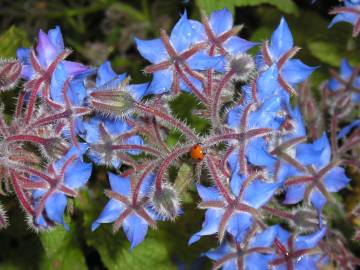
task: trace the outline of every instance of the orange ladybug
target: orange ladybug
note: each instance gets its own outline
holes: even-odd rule
[[[206,153],[204,152],[202,147],[200,143],[193,145],[190,151],[191,158],[198,161],[202,161],[204,158]]]

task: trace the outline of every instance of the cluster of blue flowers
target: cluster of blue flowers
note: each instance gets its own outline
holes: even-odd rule
[[[46,33],[40,30],[36,49],[18,49],[17,57],[21,65],[21,78],[26,81],[20,94],[14,118],[10,124],[0,119],[0,151],[1,168],[10,180],[5,180],[15,193],[35,229],[47,229],[59,223],[68,228],[64,221],[68,198],[77,197],[79,188],[85,185],[91,176],[92,164],[84,161],[86,155],[94,164],[115,169],[117,173],[108,172],[111,189],[104,191],[110,200],[90,228],[95,231],[102,223],[113,223],[114,233],[122,227],[133,249],[144,240],[149,227],[156,228],[159,221],[174,219],[181,214],[180,191],[167,175],[168,168],[191,152],[195,144],[202,149],[197,160],[190,160],[201,183],[196,185],[201,201],[197,207],[206,209],[203,227],[188,240],[191,245],[204,236],[216,234],[221,246],[204,254],[214,261],[214,269],[315,269],[335,259],[327,247],[332,239],[331,232],[327,232],[323,209],[327,202],[335,202],[333,194],[346,187],[350,181],[343,167],[345,154],[347,163],[356,164],[356,157],[351,156],[348,143],[340,143],[347,137],[351,143],[359,143],[360,120],[354,121],[338,132],[335,127],[330,139],[325,131],[308,137],[309,129],[301,116],[303,108],[292,105],[292,99],[302,95],[298,86],[308,78],[315,69],[293,58],[298,51],[284,17],[269,40],[260,44],[247,41],[237,36],[240,28],[233,25],[232,15],[226,8],[201,17],[201,22],[189,19],[185,11],[168,36],[164,30],[158,39],[146,40],[135,39],[137,48],[142,56],[151,63],[144,71],[152,76],[151,83],[131,84],[125,74],[116,75],[108,61],[96,69],[65,60],[70,53],[64,46],[59,26]],[[344,60],[338,73],[324,85],[324,90],[331,98],[328,104],[334,122],[344,119],[360,101],[360,72]],[[168,106],[169,96],[177,97],[181,91],[192,93],[204,105],[199,113],[209,120],[211,128],[206,135],[199,135],[184,122],[174,117]],[[332,24],[343,21],[354,23],[354,36],[360,31],[359,1],[344,0],[346,8],[338,8]],[[171,148],[166,143],[169,129],[178,129],[185,139]],[[36,157],[25,147],[27,143],[38,145],[43,157]],[[247,51],[257,45],[261,48],[253,58]],[[288,222],[271,226],[273,216]],[[0,223],[5,214],[0,206]],[[39,165],[44,163],[47,167],[43,169]],[[237,89],[238,82],[244,85]],[[285,205],[297,205],[290,208]]]

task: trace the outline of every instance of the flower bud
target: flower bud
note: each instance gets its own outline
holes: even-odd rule
[[[20,77],[22,68],[21,63],[16,60],[0,60],[0,92],[9,90],[13,88],[17,82]]]
[[[178,197],[178,195],[174,187],[169,184],[163,184],[162,189],[160,190],[154,190],[151,197],[151,202],[153,210],[158,214],[165,220],[169,220],[169,219],[173,220],[179,215],[180,211],[180,201]]]
[[[234,79],[238,81],[246,82],[250,80],[254,77],[256,69],[255,63],[251,55],[244,53],[240,53],[233,56],[230,56],[227,60],[226,70],[229,72],[232,71],[234,74]]]
[[[130,93],[127,87],[129,80],[130,79],[126,79],[115,87],[105,86],[104,88],[98,89],[90,93],[90,105],[95,110],[106,115],[110,115],[116,117],[123,117],[131,113],[135,103],[135,99]]]
[[[6,213],[1,204],[0,207],[0,230],[6,228],[8,225]]]
[[[295,230],[299,232],[300,233],[306,233],[313,232],[317,230],[325,224],[320,224],[320,222],[322,223],[323,221],[318,215],[315,210],[308,208],[306,208],[302,207],[304,208],[299,208],[294,210],[293,213],[294,219],[290,222],[290,226]]]

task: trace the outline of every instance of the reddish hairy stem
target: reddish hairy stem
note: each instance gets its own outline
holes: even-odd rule
[[[189,152],[192,145],[188,145],[174,150],[169,154],[168,154],[166,158],[165,157],[159,167],[155,180],[155,185],[156,191],[154,192],[161,192],[162,188],[161,183],[162,185],[162,179],[167,169],[171,163],[182,155]]]
[[[230,194],[228,190],[224,185],[220,178],[219,178],[217,174],[215,165],[213,160],[211,156],[207,155],[206,159],[210,173],[218,189],[222,195],[226,200],[228,203],[233,202],[233,199]]]
[[[134,105],[135,109],[137,109],[142,112],[146,114],[150,114],[153,116],[157,117],[170,124],[175,128],[178,129],[183,132],[185,136],[194,141],[198,141],[199,139],[197,135],[188,127],[181,122],[166,114],[154,108],[149,107],[142,103],[135,103]]]

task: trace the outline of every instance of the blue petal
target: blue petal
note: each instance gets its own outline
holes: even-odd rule
[[[139,135],[136,135],[132,136],[126,140],[127,145],[128,144],[143,145],[143,140]],[[126,152],[130,154],[133,155],[138,155],[142,152],[139,150],[130,150]]]
[[[350,23],[354,25],[356,21],[358,16],[356,14],[350,13],[341,13],[339,14],[338,14],[333,18],[328,27],[329,28],[330,28],[335,24],[339,22],[346,22]]]
[[[344,168],[340,167],[336,167],[332,169],[324,176],[324,184],[326,188],[329,192],[337,192],[346,186],[350,181],[350,179],[345,175],[345,171]]]
[[[326,228],[324,227],[318,231],[309,235],[302,236],[298,236],[295,241],[295,246],[296,250],[304,249],[309,248],[313,248],[317,246],[317,245],[324,236],[326,232]]]
[[[229,221],[227,225],[227,231],[235,238],[237,242],[239,242],[243,241],[249,230],[252,224],[252,216],[246,213],[235,213],[237,214],[233,214]]]
[[[196,185],[198,193],[202,200],[206,202],[207,201],[218,201],[222,200],[222,196],[219,194],[218,190],[214,187],[205,187],[201,185],[197,184],[199,185]]]
[[[258,208],[263,205],[269,200],[270,200],[279,186],[279,184],[277,183],[266,183],[259,180],[254,180],[246,189],[244,195],[244,201],[255,208]]]
[[[117,83],[120,83],[126,76],[126,74],[123,74],[118,76],[113,70],[109,61],[106,61],[98,68],[96,80],[96,86],[98,87],[103,85],[109,82],[115,78],[118,77]]]
[[[211,28],[215,34],[215,36],[219,36],[223,33],[226,32],[232,28],[233,24],[233,18],[231,13],[227,8],[223,8],[225,9],[215,11],[210,14],[209,21]]]
[[[143,57],[152,63],[158,63],[167,60],[169,57],[167,53],[163,43],[162,43],[161,39],[145,40],[143,40],[135,38],[135,41],[137,48],[141,55]]]
[[[242,186],[245,180],[246,180],[244,176],[238,173],[237,169],[235,172],[234,170],[231,177],[230,184],[231,192],[236,196],[238,196],[240,192]]]
[[[293,185],[286,188],[286,196],[284,201],[282,202],[285,204],[293,204],[297,203],[302,200],[303,200],[305,192],[305,185]]]
[[[218,230],[219,225],[221,218],[224,214],[224,210],[212,209],[210,209],[206,211],[205,216],[205,220],[202,225],[202,229],[191,237],[188,243],[190,245],[197,241],[201,238],[201,236],[214,234],[219,231]]]
[[[282,18],[279,25],[272,35],[271,39],[270,52],[274,60],[278,60],[283,54],[290,50],[293,46],[293,38],[287,23],[284,18]]]
[[[252,239],[249,245],[249,248],[264,247],[270,247],[272,244],[276,236],[277,230],[277,226],[271,226],[265,230],[255,235]]]
[[[130,196],[131,190],[131,185],[130,181],[131,181],[129,177],[122,177],[120,176],[109,172],[108,174],[109,178],[110,185],[112,190],[124,196]]]
[[[335,78],[331,78],[328,82],[327,85],[330,91],[335,91],[339,90],[342,86],[342,84],[338,82]]]
[[[59,63],[61,64],[58,64],[52,76],[50,87],[50,95],[52,100],[58,103],[64,104],[63,94],[63,90],[65,81],[69,78],[69,75],[63,63]]]
[[[274,169],[277,159],[273,156],[269,154],[268,150],[268,146],[264,139],[262,138],[256,138],[249,142],[246,147],[246,156],[249,162],[257,166],[265,166],[270,172]]]
[[[28,48],[18,48],[16,52],[16,55],[18,59],[19,59],[21,63],[26,64],[31,64],[30,61],[30,49]]]
[[[198,37],[187,17],[187,15],[186,10],[178,22],[175,25],[171,33],[170,37],[170,41],[175,50],[179,53],[180,53],[188,49],[192,43],[196,42]]]
[[[203,254],[204,255],[211,259],[216,261],[220,259],[226,255],[232,252],[234,252],[233,248],[225,241],[224,241],[219,248],[211,250]]]
[[[294,122],[294,130],[291,137],[296,138],[294,137],[306,136],[306,130],[304,124],[304,123],[301,112],[299,106],[297,106],[293,109],[289,108],[288,110],[291,117]]]
[[[310,200],[312,204],[319,214],[320,213],[321,213],[323,208],[327,201],[327,200],[321,192],[316,188],[314,188],[310,194]]]
[[[353,69],[347,59],[343,58],[345,59],[342,59],[340,66],[340,74],[343,79],[348,79],[352,75]]]
[[[64,181],[65,185],[71,188],[79,188],[85,185],[89,178],[90,178],[92,170],[92,164],[83,162],[82,161],[78,159],[73,162],[68,168],[68,169],[65,173],[64,177]]]
[[[329,141],[325,132],[321,137],[312,143],[308,144],[299,144],[296,148],[296,159],[306,166],[309,165],[315,165],[318,169],[323,167],[329,163],[331,155],[331,151]]]
[[[141,100],[145,94],[147,89],[149,85],[148,83],[144,83],[140,84],[132,84],[128,86],[132,95],[135,99],[137,101],[141,101]]]
[[[282,70],[282,74],[284,78],[288,83],[293,84],[297,84],[302,82],[307,79],[316,68],[317,67],[311,67],[306,65],[299,60],[297,59],[291,59],[285,62]]]
[[[212,68],[219,72],[224,72],[224,64],[225,66],[224,57],[222,56],[215,56],[213,57],[208,55],[203,52],[198,52],[188,59],[187,62],[190,68],[196,70],[206,70]]]
[[[155,175],[152,173],[150,174],[148,174],[143,181],[141,186],[140,189],[140,196],[146,196],[151,190],[155,179]]]
[[[57,49],[56,50],[60,51],[64,49],[64,44],[62,34],[59,26],[57,26],[53,29],[50,29],[48,32],[48,37],[53,46]]]
[[[241,115],[243,110],[243,107],[241,106],[237,106],[229,111],[227,115],[227,125],[232,128],[238,128],[240,124]]]
[[[249,255],[245,256],[245,269],[257,270],[261,270],[268,269],[269,261],[275,257],[272,255],[266,255],[258,253],[250,253]]]
[[[66,229],[67,227],[64,222],[64,212],[67,204],[67,200],[66,196],[62,193],[56,192],[48,198],[45,204],[45,207],[47,215],[51,220],[59,224],[63,224]]]
[[[148,227],[148,226],[147,222],[140,217],[135,214],[130,214],[124,221],[122,225],[125,233],[127,237],[131,244],[131,249],[135,248],[135,247],[143,241],[147,233]]]
[[[224,44],[223,46],[228,53],[233,54],[243,53],[250,49],[258,44],[258,43],[251,42],[236,36],[233,36],[227,40]]]
[[[60,171],[63,166],[65,162],[73,156],[75,156],[81,159],[83,154],[85,153],[88,148],[88,145],[84,143],[80,143],[79,148],[74,146],[66,153],[64,157],[54,163],[54,167],[56,171]]]
[[[169,69],[166,69],[155,72],[153,75],[153,78],[147,90],[146,94],[161,94],[165,92],[170,91],[173,83],[173,73],[174,72]]]
[[[39,61],[42,67],[48,67],[49,64],[53,62],[57,56],[57,55],[61,53],[61,49],[60,51],[56,49],[56,48],[51,42],[46,34],[41,30],[39,30],[38,39],[38,43],[36,49],[38,56]]]
[[[260,74],[259,79],[258,77],[257,84],[258,98],[261,102],[262,101],[271,97],[279,95],[281,88],[278,82],[278,70],[276,65],[274,64],[267,70]]]
[[[99,118],[99,122],[102,122],[109,133],[111,135],[116,136],[121,134],[127,131],[131,130],[131,127],[124,121],[120,119],[113,119],[107,118],[105,119]]]
[[[360,119],[354,121],[353,122],[346,126],[341,129],[337,136],[337,139],[341,139],[345,137],[346,135],[350,133],[350,131],[354,128],[360,128]]]
[[[275,120],[280,109],[281,101],[282,101],[280,96],[274,96],[274,97],[265,101],[264,102],[256,111],[252,112],[251,113],[248,120],[248,126],[252,128],[260,127],[263,128],[278,128],[280,124],[275,121]]]
[[[294,262],[295,270],[305,270],[312,269],[316,270],[319,269],[316,262],[314,258],[314,256],[306,255],[308,256],[302,256],[300,257]]]
[[[202,83],[200,81],[189,75],[187,75],[188,80],[189,80],[194,87],[200,92],[202,92],[203,86],[202,88]],[[183,79],[180,79],[180,89],[187,92],[191,92],[191,90],[188,86]]]
[[[110,199],[103,210],[98,218],[92,223],[91,228],[92,231],[96,230],[100,225],[102,223],[110,223],[115,221],[120,215],[124,210],[124,206],[118,201],[114,199]]]
[[[290,233],[282,228],[280,225],[275,225],[276,234],[276,238],[286,247],[288,247],[287,244],[288,238],[290,237]]]

